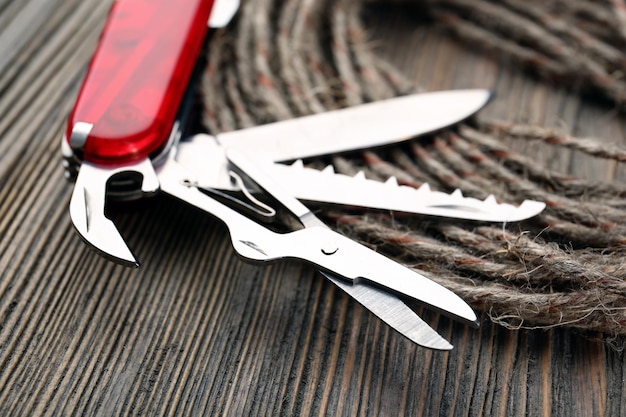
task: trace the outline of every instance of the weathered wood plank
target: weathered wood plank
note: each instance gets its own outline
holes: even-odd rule
[[[623,356],[598,342],[567,331],[508,331],[483,321],[481,329],[473,330],[428,313],[426,317],[457,346],[451,353],[431,352],[411,345],[319,277],[313,269],[293,261],[264,267],[242,264],[232,251],[226,231],[217,221],[163,196],[139,206],[113,213],[144,266],[137,271],[113,265],[87,249],[73,231],[66,209],[72,185],[63,182],[57,145],[81,74],[107,9],[103,2],[62,0],[47,3],[41,14],[22,23],[26,38],[1,72],[0,165],[0,405],[1,415],[106,415],[129,414],[211,415],[563,415],[626,415]],[[620,115],[533,80],[502,63],[461,47],[430,27],[416,26],[410,15],[398,11],[380,15],[373,34],[382,40],[382,53],[429,89],[478,86],[495,88],[499,94],[484,116],[568,126],[575,132],[623,141],[624,124]],[[593,159],[522,141],[511,145],[560,170],[599,179],[625,177],[623,168],[612,169]],[[31,2],[12,1],[2,8],[2,18],[13,18]],[[0,42],[8,42],[17,35],[0,31]]]

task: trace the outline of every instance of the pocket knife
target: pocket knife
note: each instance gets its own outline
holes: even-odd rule
[[[543,209],[543,203],[528,201],[518,206],[463,197],[459,192],[448,194],[431,191],[427,186],[417,189],[398,185],[393,179],[385,183],[337,174],[331,168],[321,171],[305,168],[299,159],[380,146],[401,141],[449,126],[472,115],[486,104],[491,94],[485,90],[463,90],[418,94],[241,130],[213,135],[185,136],[186,98],[196,61],[209,28],[226,26],[238,7],[238,0],[117,0],[112,7],[69,120],[62,145],[65,169],[75,183],[70,203],[70,217],[80,237],[110,259],[130,266],[140,265],[113,223],[105,216],[106,199],[147,197],[161,190],[220,219],[228,228],[235,251],[245,259],[264,262],[294,257],[313,264],[322,274],[398,332],[421,346],[445,350],[453,347],[404,303],[403,298],[410,298],[461,321],[476,324],[476,314],[461,298],[433,281],[329,229],[301,201],[325,202],[474,220],[513,221],[533,216]],[[299,226],[278,232],[267,223],[283,221],[278,211],[296,219]],[[297,160],[290,165],[278,163]]]

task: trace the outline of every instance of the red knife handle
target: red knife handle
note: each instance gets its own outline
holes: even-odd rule
[[[116,165],[133,163],[149,156],[164,146],[168,139],[179,107],[207,31],[207,26],[214,0],[117,0],[112,7],[73,110],[69,118],[66,134],[70,146],[81,154],[83,160],[102,165]],[[87,132],[83,131],[71,138],[77,122],[91,127]]]

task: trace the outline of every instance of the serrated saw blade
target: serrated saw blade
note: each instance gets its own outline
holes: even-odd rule
[[[433,190],[426,184],[418,188],[398,184],[393,177],[386,182],[365,179],[364,175],[349,176],[337,173],[330,167],[322,171],[305,167],[300,160],[290,165],[277,164],[267,160],[262,168],[280,183],[283,189],[300,200],[306,201],[403,212],[408,213],[468,220],[500,222],[515,222],[535,216],[545,208],[545,203],[526,199],[520,206],[497,202],[495,196],[490,196],[483,200],[464,196],[459,189],[449,194]],[[182,143],[178,147],[177,161],[188,169],[193,176],[192,180],[198,188],[237,191],[237,186],[232,183],[228,168],[221,154],[224,150],[211,135],[197,135]]]

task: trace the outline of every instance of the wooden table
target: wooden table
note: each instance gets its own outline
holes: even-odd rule
[[[567,330],[535,331],[507,331],[484,320],[478,331],[429,314],[425,317],[456,346],[449,354],[415,347],[375,318],[307,266],[294,261],[259,267],[240,262],[231,249],[228,235],[220,223],[163,195],[130,210],[112,214],[144,265],[136,270],[112,264],[88,249],[74,232],[67,211],[72,185],[64,181],[58,145],[83,70],[96,41],[109,4],[95,0],[16,0],[0,2],[0,345],[0,415],[312,415],[398,416],[403,415],[537,415],[570,416],[626,415],[626,368],[622,355],[610,347]],[[593,104],[537,81],[494,59],[467,50],[397,8],[378,15],[372,35],[381,40],[379,52],[429,89],[488,87],[497,91],[497,98],[483,113],[488,116],[572,127],[579,135],[593,135],[623,141],[624,119],[605,105]],[[623,168],[534,145],[520,145],[554,168],[596,179],[625,179]]]

